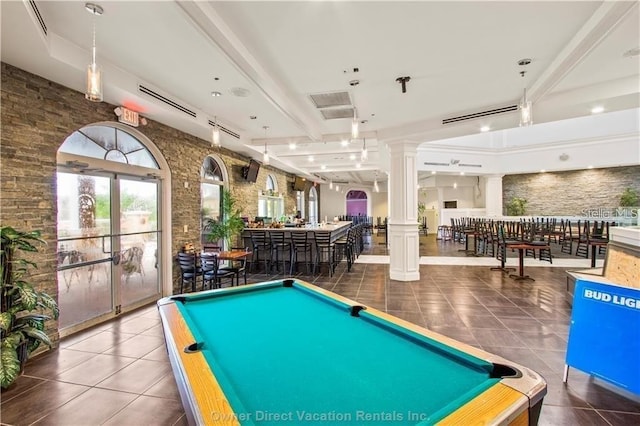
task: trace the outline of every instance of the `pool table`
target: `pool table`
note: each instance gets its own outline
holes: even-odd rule
[[[237,287],[168,297],[158,301],[169,357],[189,424],[249,425],[344,424],[392,425],[399,424],[536,424],[546,389],[545,380],[531,370],[302,281],[287,279]]]

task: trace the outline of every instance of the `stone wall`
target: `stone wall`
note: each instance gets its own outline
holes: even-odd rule
[[[1,109],[0,194],[1,198],[0,223],[24,230],[40,229],[47,243],[37,255],[38,270],[31,280],[42,290],[57,298],[58,288],[56,269],[57,212],[56,183],[56,153],[63,141],[73,132],[89,124],[104,121],[114,121],[114,104],[88,102],[82,94],[9,65],[1,63]],[[172,178],[172,252],[174,253],[187,242],[198,243],[200,238],[200,167],[206,155],[215,152],[223,161],[228,171],[230,188],[245,216],[257,216],[257,195],[259,189],[265,188],[267,173],[273,174],[285,199],[286,212],[292,212],[296,203],[295,193],[291,188],[292,175],[272,167],[262,167],[256,184],[245,183],[237,171],[250,160],[224,148],[212,150],[208,142],[148,119],[148,125],[137,129],[154,142],[168,162]],[[57,340],[57,325],[51,321],[48,332]],[[184,233],[184,225],[188,225],[189,232]]]
[[[532,174],[508,175],[503,177],[503,198],[505,206],[514,197],[519,197],[527,200],[525,215],[568,216],[582,216],[585,210],[596,209],[614,209],[619,206],[620,196],[625,188],[631,188],[640,194],[640,166],[629,166],[612,168],[579,170],[575,171],[538,173]]]

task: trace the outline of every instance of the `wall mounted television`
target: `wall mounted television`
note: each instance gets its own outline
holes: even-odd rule
[[[300,177],[296,176],[294,181],[293,184],[293,190],[296,191],[304,191],[306,184],[306,180]]]
[[[251,159],[248,165],[243,168],[243,175],[244,179],[248,182],[255,183],[257,179],[258,174],[260,167],[260,163],[252,159]]]

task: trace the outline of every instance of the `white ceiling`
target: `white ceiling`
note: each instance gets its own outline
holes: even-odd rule
[[[483,2],[307,2],[99,1],[105,13],[96,19],[98,63],[103,67],[106,103],[129,106],[145,116],[200,137],[208,145],[211,131],[208,121],[216,117],[223,126],[240,135],[239,140],[223,133],[223,146],[261,161],[266,140],[273,165],[304,177],[370,184],[375,177],[385,180],[384,143],[404,138],[427,144],[445,138],[477,134],[483,124],[497,130],[518,126],[518,116],[515,112],[442,126],[441,119],[518,103],[525,85],[534,104],[534,120],[538,123],[588,115],[592,106],[601,105],[608,112],[640,106],[640,56],[624,57],[625,52],[640,47],[640,18],[638,2],[565,2],[541,1]],[[90,60],[92,18],[81,1],[1,1],[3,61],[82,92],[84,88],[85,69]],[[368,161],[359,162],[363,139],[349,141],[350,119],[325,120],[309,99],[310,94],[346,91],[357,110],[369,155]],[[138,91],[140,83],[196,113],[195,119]],[[519,76],[518,59],[531,58],[525,77]],[[32,4],[36,5],[48,30],[45,36],[37,22]],[[404,94],[395,78],[411,76]],[[247,89],[248,97],[235,96],[236,88]],[[222,91],[222,97],[211,97],[211,91]],[[455,140],[458,147],[464,146],[464,138]]]

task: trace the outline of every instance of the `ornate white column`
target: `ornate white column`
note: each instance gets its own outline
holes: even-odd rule
[[[486,177],[485,192],[485,197],[486,215],[489,217],[503,216],[502,180],[503,175],[491,175]]]
[[[418,143],[407,141],[388,142],[390,154],[389,199],[390,220],[388,225],[390,260],[390,278],[399,281],[415,281],[420,279],[419,268],[419,244],[418,213],[417,169],[416,160]]]

